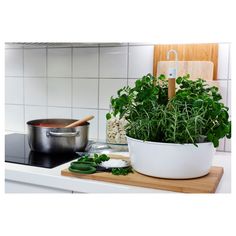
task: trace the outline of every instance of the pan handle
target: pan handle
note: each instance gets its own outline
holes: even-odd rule
[[[66,133],[61,132],[57,132],[49,131],[47,134],[47,136],[58,137],[74,137],[79,136],[80,132],[79,131],[73,132],[64,132]]]

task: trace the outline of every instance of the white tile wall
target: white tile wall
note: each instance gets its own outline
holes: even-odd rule
[[[72,73],[72,64],[71,60],[72,54],[72,49],[70,48],[53,48],[49,49],[48,50],[48,76],[51,77],[71,77]]]
[[[226,44],[219,44],[218,55],[218,79],[228,79],[228,71],[229,55],[229,44],[225,43]]]
[[[153,45],[151,46],[130,46],[129,49],[129,68],[128,77],[131,78],[141,78],[142,76],[153,72],[153,53],[154,47]]]
[[[60,118],[71,119],[71,108],[63,107],[48,107],[47,111],[48,115],[48,118]]]
[[[110,111],[108,110],[99,110],[99,125],[98,123],[99,131],[99,139],[103,141],[107,140],[106,139],[106,114]]]
[[[218,81],[219,87],[219,91],[222,96],[222,102],[227,105],[227,91],[228,81],[226,80],[220,80]]]
[[[46,78],[25,78],[24,81],[24,88],[25,104],[30,105],[39,105],[46,106],[47,104],[47,82]]]
[[[128,48],[129,47],[126,46],[122,47],[101,47],[100,50],[100,76],[106,78],[127,78],[127,68]]]
[[[47,117],[47,107],[45,106],[30,106],[26,105],[25,107],[24,114],[25,112],[24,117],[25,127],[25,131],[27,131],[27,124],[26,126],[27,121],[38,119],[46,119]]]
[[[21,77],[6,77],[5,82],[5,102],[9,104],[23,104],[23,78]]]
[[[228,80],[228,84],[227,97],[227,105],[229,108],[229,113],[231,116],[231,94],[232,86],[231,88],[232,84],[231,86],[231,80]]]
[[[88,108],[98,108],[98,79],[73,79],[73,97],[72,101],[73,107]]]
[[[123,88],[121,87],[127,86],[127,80],[125,79],[113,79],[115,80],[109,79],[100,79],[99,96],[99,108],[104,109],[109,109],[110,99],[111,96],[116,96],[117,94],[118,89]]]
[[[48,105],[50,106],[54,106],[71,107],[72,101],[72,95],[71,97],[72,92],[71,79],[59,78],[49,78],[48,81]]]
[[[93,77],[97,78],[98,76],[98,48],[96,47],[94,48],[73,48],[73,77]]]
[[[24,76],[28,76],[45,77],[46,75],[46,48],[42,49],[25,49],[24,52]]]
[[[226,139],[225,144],[225,151],[230,152],[231,152],[231,139]]]
[[[225,147],[225,139],[223,138],[221,139],[220,139],[218,148],[216,149],[219,151],[224,151]]]
[[[230,58],[230,44],[226,43],[221,43],[223,44],[219,44],[218,64],[218,75],[220,92],[223,98],[223,102],[230,108],[229,112],[231,116],[231,83]],[[224,143],[220,142],[220,146],[216,149],[218,150],[223,151],[231,151],[231,140],[224,138]]]
[[[95,115],[95,119],[91,121],[90,138],[97,139],[97,138],[105,140],[106,136],[106,117],[109,107],[110,96],[116,95],[118,89],[127,85],[134,86],[136,79],[141,77],[146,74],[152,72],[153,60],[153,45],[140,43],[136,44],[123,44],[87,44],[69,45],[67,48],[63,47],[43,47],[39,48],[33,47],[25,47],[14,45],[6,45],[5,66],[6,74],[6,94],[5,98],[6,106],[6,129],[19,132],[23,132],[26,127],[25,122],[32,119],[41,118],[72,118],[79,119],[84,116],[90,114]],[[230,45],[224,43],[219,45],[219,69],[218,73],[220,90],[227,105],[231,107],[231,76],[229,68],[230,58]],[[230,140],[222,139],[218,151],[231,150],[231,144]]]
[[[23,49],[6,49],[5,52],[5,76],[23,76]]]
[[[6,130],[10,130],[18,132],[24,132],[24,106],[22,105],[6,105],[5,110],[5,118],[6,124],[5,126]]]
[[[137,79],[128,79],[128,84],[130,87],[134,87],[135,85],[135,83]]]
[[[229,80],[231,80],[231,53],[229,52],[229,67],[228,76],[229,74],[228,79]],[[231,44],[229,47],[229,51],[230,51],[231,51]]]

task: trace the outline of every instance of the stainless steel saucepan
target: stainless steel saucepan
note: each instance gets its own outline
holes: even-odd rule
[[[48,153],[63,153],[70,152],[83,151],[87,145],[88,141],[89,127],[90,123],[86,122],[79,126],[70,128],[64,128],[68,125],[77,121],[72,119],[41,119],[37,120],[32,120],[27,122],[28,130],[28,140],[31,150],[39,152]]]

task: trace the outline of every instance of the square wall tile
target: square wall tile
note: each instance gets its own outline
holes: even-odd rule
[[[73,108],[72,111],[72,118],[75,119],[80,119],[88,115],[93,115],[94,117],[94,119],[90,121],[89,120],[90,125],[89,130],[89,139],[97,139],[98,137],[98,110],[92,109],[81,109]]]
[[[24,109],[23,105],[6,105],[5,108],[5,129],[17,132],[24,132]]]
[[[216,150],[219,151],[224,151],[225,149],[225,139],[223,138],[219,140],[219,145]]]
[[[231,152],[231,139],[226,139],[225,146],[225,151],[230,152]]]
[[[128,79],[128,84],[132,89],[135,85],[135,83],[137,79]]]
[[[229,68],[228,75],[228,79],[231,80],[231,51],[229,54]],[[231,50],[231,47],[228,49]]]
[[[5,84],[5,103],[10,104],[23,104],[23,78],[21,77],[6,77]]]
[[[73,48],[73,77],[98,77],[98,48]]]
[[[48,81],[48,106],[54,106],[71,107],[72,103],[72,98],[71,91],[72,93],[71,83],[72,83],[71,79],[52,78],[49,78]]]
[[[24,76],[32,76],[45,77],[46,75],[46,48],[42,49],[24,49]]]
[[[227,107],[227,93],[228,89],[227,84],[228,86],[228,81],[226,80],[219,80],[218,83],[219,91],[222,97],[222,101]]]
[[[23,76],[23,49],[5,49],[5,75],[8,76]]]
[[[24,78],[24,82],[25,100],[25,104],[30,105],[39,105],[46,106],[47,104],[47,82],[46,78]]]
[[[92,108],[98,108],[98,79],[73,79],[73,97],[72,101],[73,107]]]
[[[99,110],[99,140],[102,141],[106,141],[106,114],[110,111],[108,110]]]
[[[127,80],[125,79],[100,79],[99,94],[99,108],[102,109],[109,109],[110,104],[110,100],[111,96],[117,96],[117,91],[125,86],[127,86]]]
[[[232,88],[231,85],[232,87],[231,80],[228,80],[228,89],[227,93],[228,93],[227,101],[227,105],[229,108],[229,113],[231,116],[231,92]]]
[[[101,47],[100,50],[100,77],[111,78],[127,78],[127,57],[128,49],[125,45],[124,47]]]
[[[219,44],[218,55],[218,79],[227,79],[228,77],[228,71],[229,55],[229,44],[225,43],[221,44]]]
[[[129,68],[128,77],[131,78],[140,78],[149,73],[153,74],[153,54],[154,46],[130,46],[129,49]]]
[[[54,107],[48,107],[48,118],[60,118],[71,119],[71,108]]]
[[[72,53],[72,49],[70,48],[52,48],[48,49],[48,76],[51,77],[70,77],[72,76],[71,57]]]
[[[24,109],[25,115],[25,131],[27,131],[27,125],[26,123],[31,120],[40,119],[46,119],[47,117],[47,107],[45,106],[25,106],[25,111]]]

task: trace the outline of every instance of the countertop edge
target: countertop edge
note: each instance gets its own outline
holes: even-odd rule
[[[76,192],[91,193],[177,193],[175,192],[167,191],[156,189],[132,186],[120,184],[110,183],[101,181],[80,179],[71,177],[61,176],[61,170],[67,168],[69,164],[69,162],[52,169],[48,169],[23,165],[16,164],[12,163],[5,163],[5,179],[7,180],[19,182],[36,185],[65,190]],[[224,169],[224,173],[222,178],[217,188],[216,193],[231,193],[231,153],[223,152],[216,152],[213,163],[213,165],[218,166],[222,166]]]

